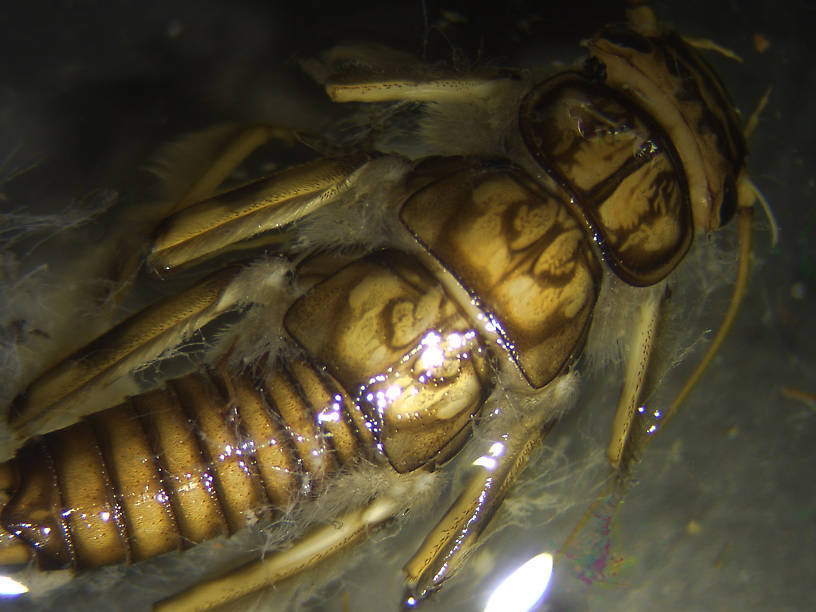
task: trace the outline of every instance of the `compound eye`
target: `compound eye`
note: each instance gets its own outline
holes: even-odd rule
[[[719,210],[719,228],[728,223],[734,216],[737,210],[737,191],[735,182],[733,177],[729,176],[724,180],[722,201]]]

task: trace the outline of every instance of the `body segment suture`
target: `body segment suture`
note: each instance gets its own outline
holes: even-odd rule
[[[541,165],[567,192],[574,211],[599,235],[605,259],[624,280],[635,285],[652,285],[669,274],[691,246],[694,228],[685,174],[672,145],[664,131],[635,101],[626,99],[606,85],[590,82],[580,73],[568,73],[545,82],[528,95],[521,112],[522,131],[528,146]]]
[[[72,567],[86,568],[123,562],[134,562],[235,532],[296,502],[298,497],[313,490],[331,474],[359,459],[345,407],[322,389],[311,390],[312,399],[330,400],[339,427],[318,436],[319,420],[313,417],[326,406],[311,404],[279,367],[261,383],[244,374],[228,381],[238,396],[228,400],[217,387],[218,372],[205,371],[171,381],[167,389],[132,398],[120,406],[92,415],[83,422],[38,441],[17,460],[20,486],[2,514],[3,527],[32,544],[42,568]],[[294,365],[299,380],[309,384],[320,384],[319,374],[301,360]],[[342,452],[329,447],[329,437],[341,440]],[[42,499],[47,490],[53,495]]]
[[[497,313],[505,333],[504,342],[510,344],[525,376],[537,387],[543,387],[563,368],[573,346],[585,332],[597,294],[600,271],[591,249],[579,226],[556,196],[531,189],[526,177],[513,170],[464,167],[460,171],[429,185],[408,200],[401,211],[401,219],[417,237],[482,303],[488,312]]]
[[[326,91],[339,102],[409,102],[418,115],[433,101],[450,114],[471,104],[495,110],[485,95],[505,101],[508,120],[487,127],[500,145],[479,154],[438,154],[433,111],[416,121],[417,154],[390,150],[398,124],[363,138],[357,151],[287,167],[261,180],[218,192],[218,184],[275,130],[248,129],[203,169],[157,230],[145,267],[161,275],[256,246],[272,280],[261,288],[235,266],[134,315],[34,381],[15,403],[10,427],[21,436],[41,430],[60,411],[190,341],[191,333],[227,314],[234,319],[198,370],[169,380],[92,415],[78,410],[79,423],[28,442],[2,470],[0,517],[3,538],[28,546],[42,569],[86,569],[141,561],[251,528],[263,531],[323,502],[333,488],[373,469],[388,480],[336,505],[338,517],[320,517],[296,533],[291,549],[277,549],[227,576],[177,594],[160,604],[175,610],[233,600],[246,594],[238,578],[243,572],[253,584],[274,584],[322,561],[375,528],[412,512],[423,478],[461,453],[475,430],[473,444],[488,446],[468,467],[462,492],[408,563],[405,602],[417,602],[440,588],[465,561],[535,448],[575,401],[579,363],[599,311],[627,310],[615,318],[628,336],[625,378],[608,458],[624,482],[633,458],[646,444],[637,417],[654,344],[659,342],[668,284],[699,233],[714,230],[728,217],[728,195],[747,178],[739,122],[723,88],[704,61],[678,37],[661,35],[638,7],[628,28],[605,29],[591,41],[584,70],[567,69],[543,79],[522,73],[472,80],[385,78],[348,83],[341,66],[324,65]],[[358,215],[361,229],[345,236],[341,220]],[[254,333],[278,337],[277,343],[249,343]],[[232,355],[234,346],[254,347],[252,356]]]

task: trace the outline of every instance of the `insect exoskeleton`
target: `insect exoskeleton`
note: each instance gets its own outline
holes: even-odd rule
[[[661,33],[650,10],[632,3],[629,26],[608,27],[589,42],[589,57],[578,67],[543,78],[523,73],[454,77],[415,66],[365,74],[364,61],[348,62],[348,50],[329,53],[321,75],[333,100],[388,104],[393,120],[366,134],[360,151],[290,167],[233,190],[219,192],[218,186],[255,148],[287,131],[263,127],[212,129],[187,143],[225,142],[172,199],[152,245],[146,266],[165,274],[257,245],[274,254],[216,272],[191,288],[135,314],[36,379],[12,405],[10,428],[20,439],[35,435],[2,470],[0,564],[37,562],[42,569],[82,569],[141,561],[254,527],[274,542],[290,542],[225,574],[191,587],[198,575],[164,587],[162,608],[197,609],[224,603],[309,569],[382,525],[426,506],[436,471],[471,443],[461,493],[406,564],[406,602],[413,605],[441,587],[465,561],[537,444],[574,402],[579,358],[599,325],[620,325],[614,334],[627,337],[622,391],[607,456],[623,475],[645,444],[636,412],[665,307],[666,280],[691,248],[695,234],[713,231],[750,204],[743,188],[745,143],[732,103],[711,68],[678,35]],[[90,414],[90,399],[214,323],[221,323],[220,341],[206,353],[206,366]],[[406,139],[398,116],[413,112],[417,129]],[[79,423],[47,433],[68,416]]]

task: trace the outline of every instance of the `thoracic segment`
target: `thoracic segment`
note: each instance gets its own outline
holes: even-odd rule
[[[429,168],[428,177],[437,177],[405,205],[402,218],[448,271],[460,273],[463,286],[480,297],[486,309],[474,314],[448,292],[451,287],[422,265],[416,257],[394,250],[376,252],[340,267],[327,264],[326,276],[289,307],[282,324],[303,356],[254,366],[259,376],[207,370],[170,381],[165,388],[140,395],[25,446],[13,462],[18,476],[10,498],[0,514],[0,523],[10,534],[31,546],[42,568],[83,568],[137,561],[235,532],[320,491],[321,483],[338,471],[367,458],[402,473],[443,463],[460,450],[491,387],[490,353],[508,352],[534,387],[544,387],[579,352],[597,294],[599,270],[588,243],[563,203],[537,190],[517,170],[473,166],[461,159],[454,168]],[[432,236],[419,218],[435,201],[450,231],[451,250]],[[483,262],[473,254],[489,242],[496,257]]]

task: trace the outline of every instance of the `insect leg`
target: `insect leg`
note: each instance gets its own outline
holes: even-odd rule
[[[738,211],[738,228],[740,249],[737,276],[728,309],[718,330],[703,356],[671,404],[657,414],[653,413],[654,420],[647,414],[642,415],[635,410],[632,414],[632,418],[626,438],[619,441],[624,445],[620,451],[618,469],[620,476],[628,475],[633,460],[640,456],[659,430],[664,428],[677,412],[680,406],[702,376],[716,354],[734,322],[747,287],[751,261],[753,210],[753,200],[741,199]],[[618,440],[614,438],[613,445]]]
[[[183,265],[207,259],[269,231],[280,229],[321,208],[352,187],[353,183],[352,174],[366,163],[367,157],[362,154],[338,159],[320,159],[286,169],[271,176],[189,206],[166,219],[156,237],[147,260],[150,268],[159,273],[168,272]]]
[[[304,67],[316,81],[325,87],[326,92],[333,101],[338,103],[355,102],[371,103],[409,101],[414,102],[443,102],[493,98],[500,89],[512,80],[509,74],[493,71],[469,74],[466,78],[460,73],[435,66],[420,64],[415,57],[389,48],[363,45],[347,46],[340,45],[325,53],[320,62],[307,62]]]
[[[326,85],[326,92],[334,102],[364,102],[368,103],[401,101],[424,102],[440,102],[473,98],[489,99],[503,83],[502,79],[494,78],[444,79],[424,80],[396,77],[391,79],[382,79],[363,82],[345,83],[331,82]]]
[[[633,342],[626,360],[626,368],[623,387],[614,419],[612,435],[607,450],[607,457],[611,465],[616,468],[619,466],[640,399],[642,387],[646,376],[663,305],[666,299],[665,285],[661,284],[652,288],[649,295],[642,303],[636,314],[636,320]]]
[[[245,297],[235,282],[239,270],[233,267],[212,276],[186,291],[151,306],[127,319],[40,376],[14,402],[9,419],[11,428],[19,440],[67,424],[59,421],[69,416],[74,420],[79,416],[89,413],[88,404],[93,395],[133,369],[154,359],[166,349],[177,344],[186,331],[197,329],[237,305]]]
[[[481,536],[538,444],[557,422],[559,411],[552,411],[549,407],[521,416],[505,427],[504,433],[487,438],[492,441],[485,453],[472,462],[470,475],[463,491],[440,520],[427,535],[418,550],[403,568],[406,575],[406,589],[403,605],[411,608],[440,588],[461,567],[478,544]],[[554,382],[556,395],[549,397],[556,403],[567,398],[573,382],[573,374],[567,374]]]
[[[280,140],[290,147],[294,146],[296,139],[295,130],[265,125],[250,126],[226,124],[189,135],[162,148],[157,155],[150,169],[162,182],[161,194],[158,203],[147,216],[151,220],[148,224],[151,234],[163,219],[184,208],[213,196],[219,187],[254,151],[273,139]],[[142,249],[136,249],[120,265],[115,276],[119,286],[109,300],[112,305],[119,305],[130,292],[137,271],[143,260]]]
[[[294,130],[266,125],[249,126],[228,124],[195,133],[169,145],[159,152],[153,170],[165,183],[166,198],[170,200],[166,215],[174,213],[213,196],[228,177],[257,149],[273,139],[279,140],[292,147],[297,139]]]
[[[269,555],[262,559],[242,566],[228,574],[203,582],[183,592],[157,603],[153,610],[165,612],[177,612],[208,609],[229,603],[261,589],[278,583],[317,565],[324,560],[365,538],[370,531],[397,515],[403,506],[388,495],[374,499],[370,504],[357,509],[342,516],[332,523],[315,529],[289,548]]]

